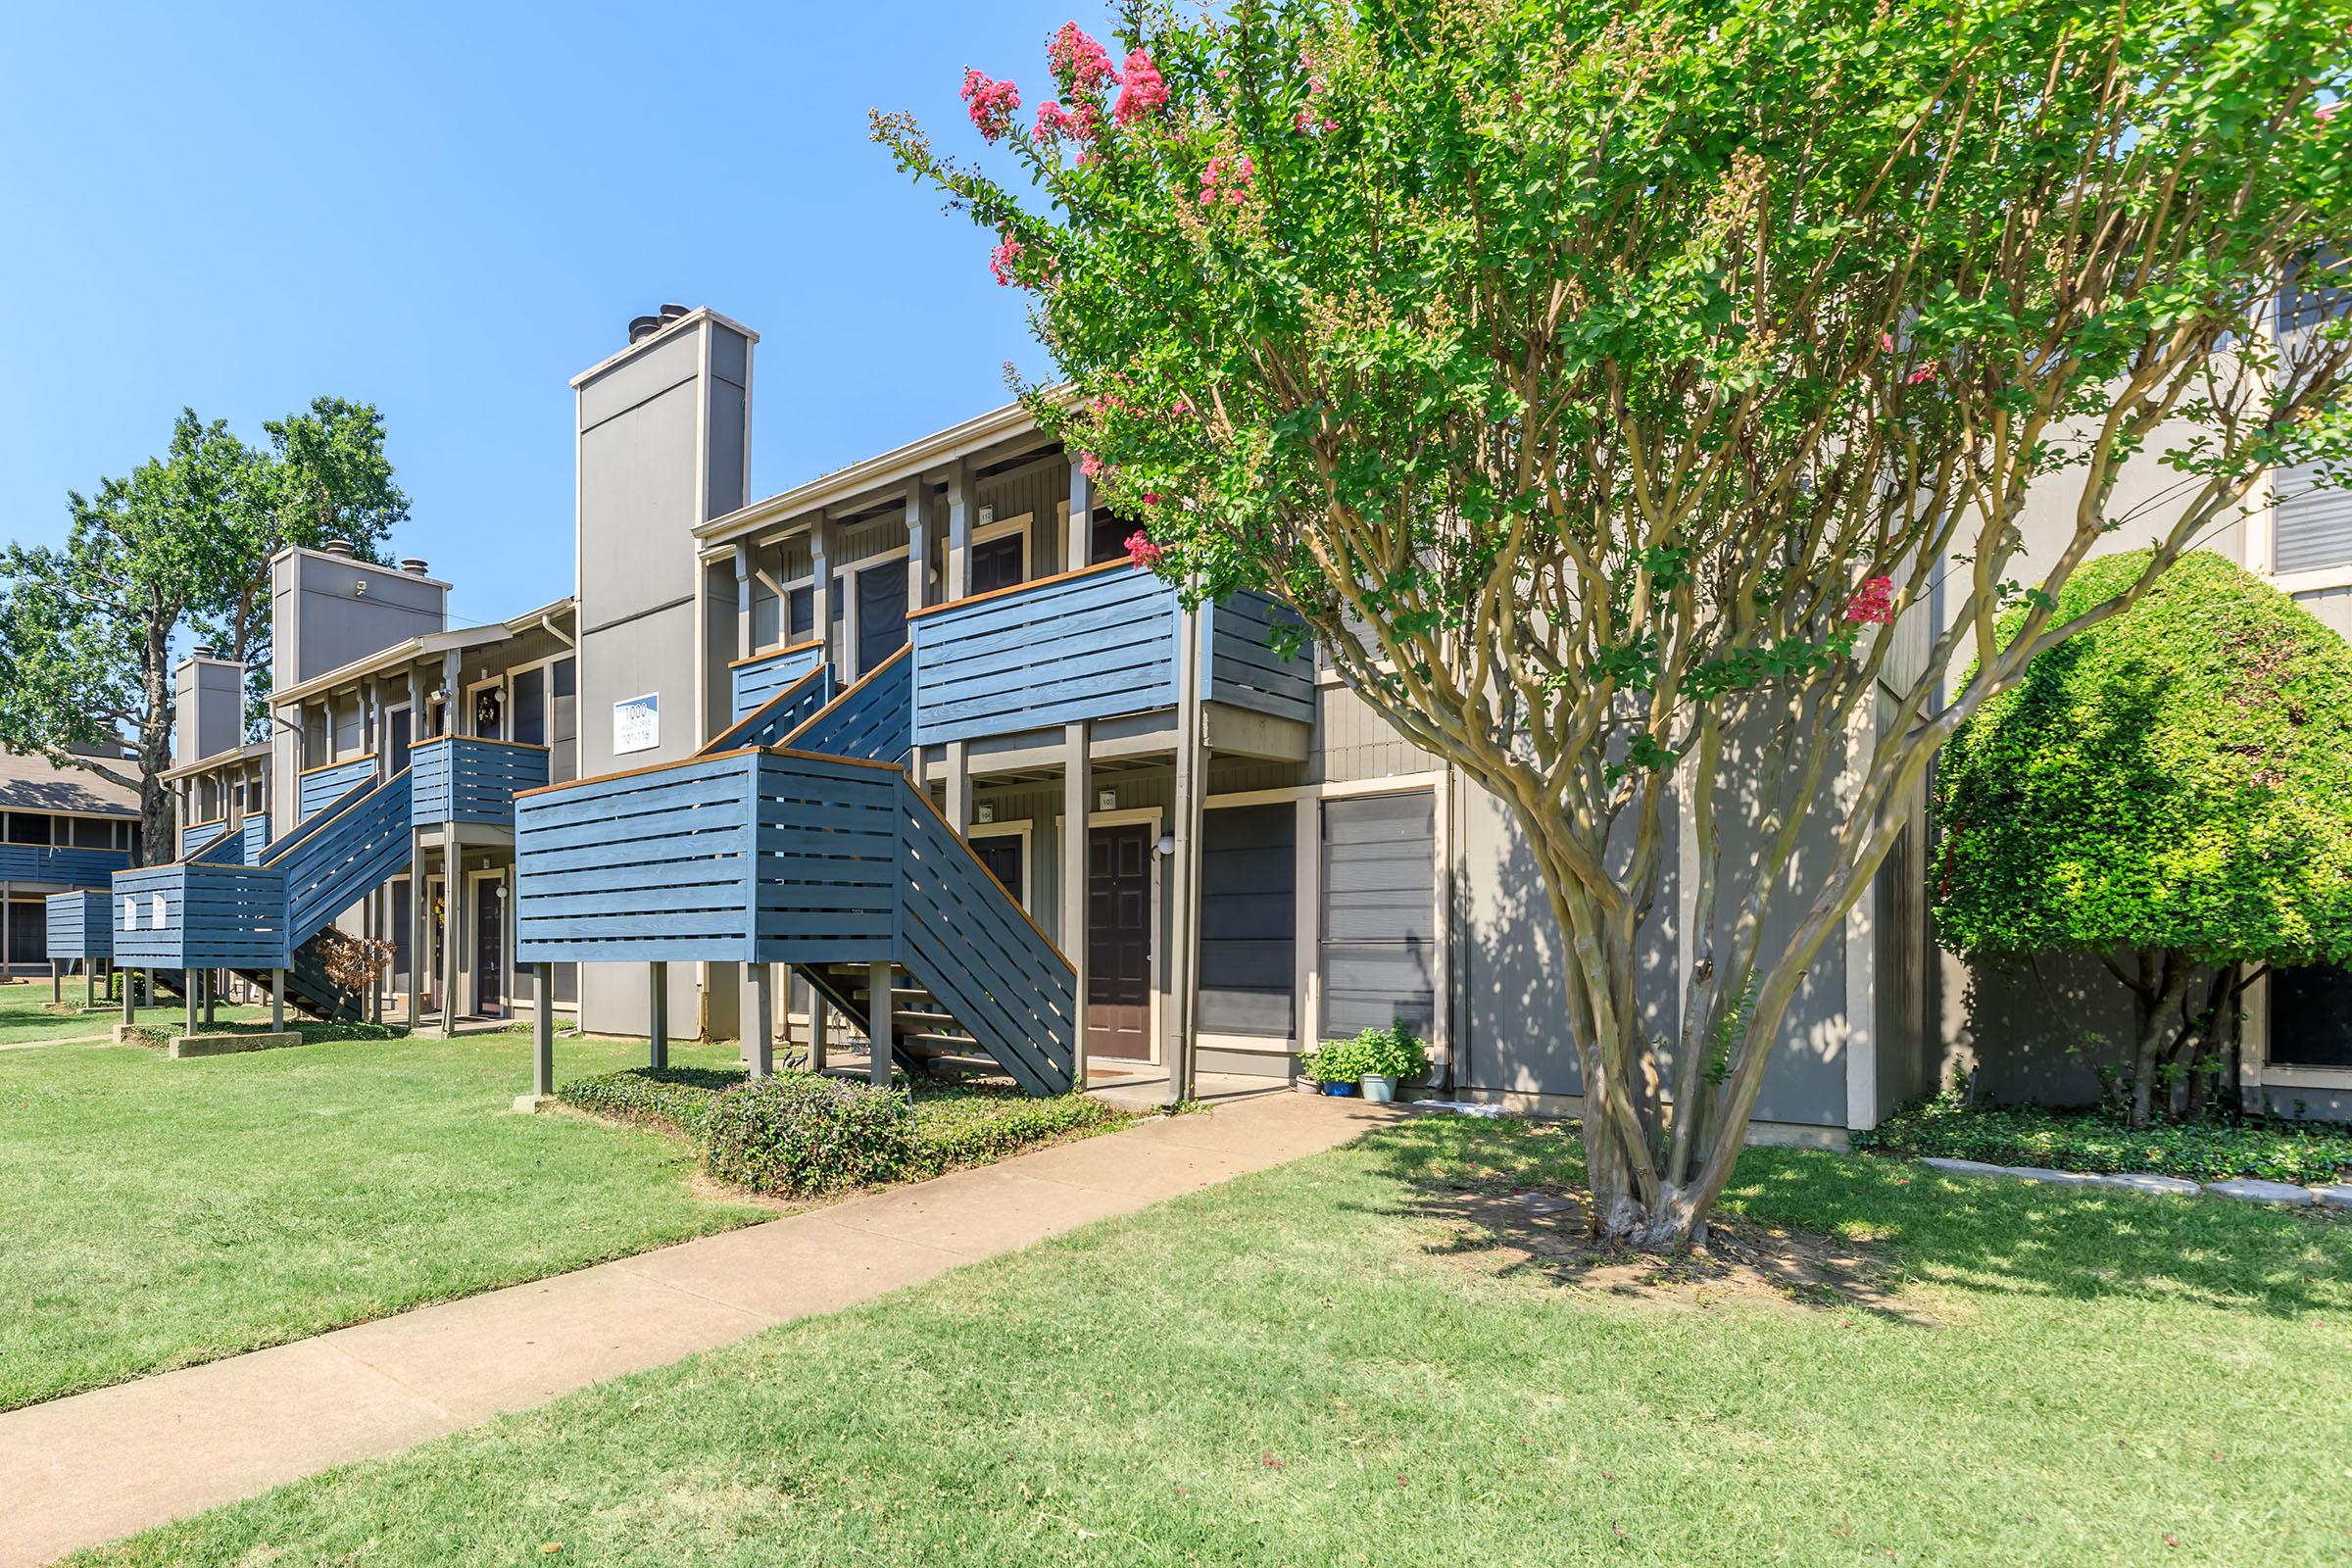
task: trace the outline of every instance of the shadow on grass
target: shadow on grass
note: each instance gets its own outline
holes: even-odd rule
[[[1949,1289],[2071,1299],[2152,1298],[2280,1316],[2352,1310],[2352,1228],[2334,1215],[2227,1201],[1950,1177],[1906,1162],[1824,1152],[1755,1149],[1744,1153],[1717,1212],[1734,1240],[1729,1258],[1775,1277],[1791,1300],[1904,1315],[1897,1281],[1928,1282]],[[1396,1187],[1387,1214],[1448,1223],[1461,1235],[1432,1250],[1456,1253],[1494,1247],[1499,1268],[1579,1284],[1623,1281],[1628,1257],[1582,1245],[1582,1149],[1572,1124],[1425,1116],[1369,1135],[1361,1147]]]

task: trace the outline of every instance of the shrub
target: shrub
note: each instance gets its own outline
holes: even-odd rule
[[[556,1097],[564,1103],[595,1115],[675,1131],[700,1145],[713,1107],[722,1094],[742,1087],[748,1079],[742,1070],[688,1068],[636,1068],[569,1082],[560,1087]]]
[[[980,1086],[961,1086],[915,1097],[914,1129],[920,1174],[929,1176],[959,1166],[991,1162],[1033,1145],[1076,1132],[1103,1128],[1126,1119],[1110,1106],[1082,1093],[1036,1099],[1018,1091]]]
[[[2352,1170],[2352,1125],[2256,1120],[2216,1120],[2132,1129],[2111,1116],[2030,1107],[1973,1108],[1956,1095],[1947,1094],[1905,1108],[1871,1132],[1853,1134],[1855,1148],[1910,1157],[1932,1156],[2099,1173],[2152,1173],[2209,1182],[2248,1176],[2267,1180],[2326,1184]]]
[[[1367,1028],[1350,1039],[1328,1042],[1301,1056],[1301,1074],[1315,1083],[1354,1083],[1369,1075],[1388,1076],[1401,1083],[1424,1073],[1428,1064],[1426,1046],[1408,1026],[1396,1026]]]
[[[754,1082],[716,1097],[705,1126],[705,1169],[715,1179],[755,1191],[786,1196],[813,1196],[903,1178],[919,1166],[917,1144],[907,1097],[897,1091],[798,1072]]]

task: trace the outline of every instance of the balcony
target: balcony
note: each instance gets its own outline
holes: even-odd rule
[[[65,886],[105,887],[115,872],[127,868],[131,861],[126,851],[78,847],[0,843],[0,881],[56,884]]]
[[[547,747],[474,737],[443,736],[417,744],[412,751],[412,822],[420,827],[450,822],[512,828],[514,817],[514,795],[546,785],[550,778],[550,753]]]
[[[738,722],[816,667],[822,657],[822,642],[811,640],[734,662],[729,665],[732,694],[731,721]]]
[[[353,788],[373,778],[377,770],[377,760],[372,753],[314,767],[300,774],[297,781],[297,823],[305,821],[339,799]]]
[[[1050,729],[1065,724],[1173,709],[1178,699],[1182,608],[1174,585],[1116,562],[925,610],[908,616],[913,662],[913,744],[927,746]],[[1270,627],[1287,612],[1263,595],[1249,592],[1201,610],[1201,694],[1206,701],[1304,726],[1315,714],[1312,670],[1306,660],[1281,660],[1269,645]]]

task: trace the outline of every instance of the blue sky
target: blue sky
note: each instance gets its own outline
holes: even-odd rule
[[[261,422],[327,392],[378,405],[415,516],[396,544],[455,582],[454,618],[493,620],[570,591],[571,376],[623,344],[627,318],[668,300],[713,307],[760,330],[753,486],[765,495],[1003,402],[1002,361],[1046,370],[1014,294],[988,277],[985,237],[897,173],[865,130],[868,108],[914,108],[944,145],[978,150],[956,97],[965,64],[1042,84],[1044,41],[1069,7],[998,0],[984,7],[927,3],[841,6],[46,6],[15,13],[0,52],[0,142],[7,150],[8,243],[1,245],[0,534],[34,542],[63,537],[64,497],[159,450],[183,404],[259,441]]]

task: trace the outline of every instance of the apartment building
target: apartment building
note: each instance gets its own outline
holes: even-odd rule
[[[136,792],[76,767],[53,764],[43,759],[0,751],[0,974],[47,973],[49,969],[45,909],[48,897],[105,888],[114,872],[135,863],[141,841]],[[122,759],[125,771],[135,771],[135,763]]]

